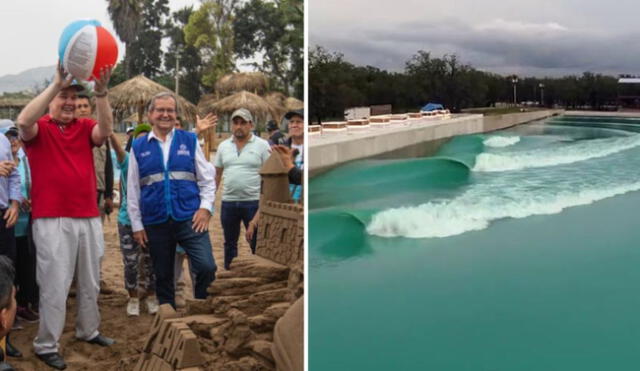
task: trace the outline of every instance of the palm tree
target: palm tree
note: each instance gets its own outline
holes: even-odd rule
[[[126,78],[129,78],[130,70],[127,61],[130,54],[128,49],[129,47],[135,39],[139,29],[143,0],[107,0],[108,4],[108,12],[112,21],[114,29],[120,39],[126,46],[124,66]]]

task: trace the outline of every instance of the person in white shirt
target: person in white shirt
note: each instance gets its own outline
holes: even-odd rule
[[[127,192],[128,209],[135,241],[145,248],[149,248],[156,280],[156,294],[160,304],[170,303],[175,309],[174,266],[176,243],[186,251],[196,278],[195,287],[195,298],[206,299],[208,286],[215,278],[216,266],[212,251],[208,228],[215,198],[215,169],[205,158],[194,133],[173,128],[178,114],[177,100],[172,93],[164,92],[158,94],[151,99],[148,109],[149,120],[152,125],[152,133],[133,141],[129,162]]]

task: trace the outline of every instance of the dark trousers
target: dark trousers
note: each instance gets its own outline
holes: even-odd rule
[[[29,223],[27,236],[16,237],[16,284],[18,288],[16,299],[19,306],[25,307],[38,308],[39,294],[39,289],[36,280],[36,251],[31,232],[31,224]]]
[[[259,207],[259,201],[222,201],[221,206],[221,220],[224,236],[224,267],[228,270],[233,259],[238,256],[237,246],[240,230],[240,223],[242,222],[246,228],[257,212]],[[252,253],[255,253],[257,229],[250,244]]]
[[[207,288],[215,278],[216,267],[208,231],[197,233],[192,229],[192,220],[182,221],[175,221],[171,219],[165,223],[144,226],[148,239],[148,246],[156,279],[156,294],[160,304],[170,303],[175,309],[174,266],[175,262],[176,244],[180,244],[189,258],[193,272],[196,277],[194,295],[196,299],[205,299],[207,295]]]
[[[11,259],[15,268],[16,254],[16,249],[15,234],[14,227],[8,228],[6,226],[6,221],[4,218],[5,212],[6,214],[6,209],[0,209],[0,255],[4,255]]]

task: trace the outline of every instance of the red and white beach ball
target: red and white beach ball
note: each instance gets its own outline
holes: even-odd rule
[[[60,60],[65,70],[71,74],[77,79],[85,80],[98,79],[100,68],[110,65],[115,65],[118,57],[118,47],[115,39],[97,20],[79,20],[71,23],[64,30],[60,38],[58,51]]]

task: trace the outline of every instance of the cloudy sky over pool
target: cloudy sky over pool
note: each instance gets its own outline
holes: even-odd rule
[[[468,0],[435,1],[403,0],[382,1],[377,0],[309,0],[309,46],[320,45],[329,50],[343,53],[348,61],[358,65],[369,65],[400,72],[406,61],[419,50],[429,51],[437,57],[447,54],[456,54],[462,61],[480,69],[498,73],[541,76],[558,76],[568,74],[580,74],[585,71],[613,74],[627,73],[640,74],[640,1],[547,0],[526,1]]]

